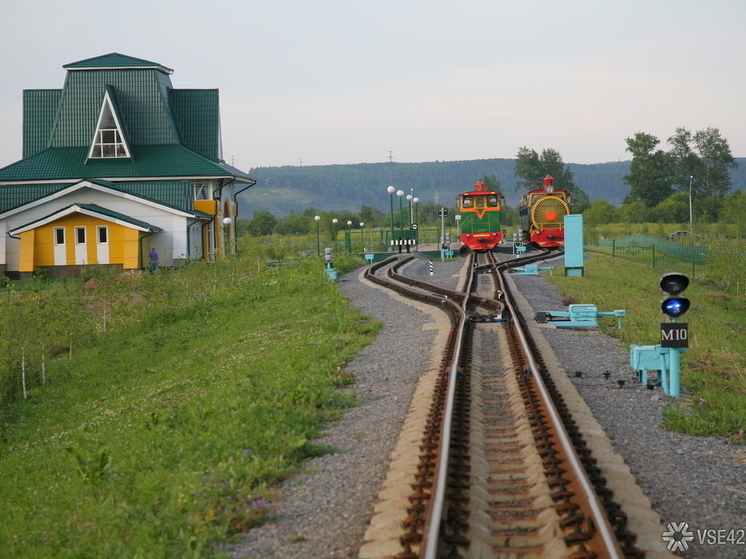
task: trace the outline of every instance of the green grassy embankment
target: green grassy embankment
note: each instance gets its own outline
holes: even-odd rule
[[[131,280],[103,303],[67,286],[63,294],[82,304],[98,326],[83,348],[62,352],[45,362],[44,383],[28,384],[28,400],[16,389],[16,401],[6,400],[0,413],[0,556],[7,558],[144,559],[221,557],[221,543],[268,517],[273,485],[307,457],[330,451],[309,442],[321,426],[353,402],[351,396],[338,389],[349,381],[342,366],[373,338],[378,326],[353,309],[326,276],[318,259],[312,260],[270,271],[261,265],[236,262],[211,265],[193,264],[186,268]],[[104,290],[118,280],[103,278],[94,289]],[[39,294],[31,294],[24,308],[40,303]],[[17,304],[23,294],[11,294],[5,303]],[[129,301],[113,314],[116,302]],[[21,374],[11,367],[5,374]]]
[[[743,296],[729,295],[697,278],[693,278],[685,294],[693,304],[682,320],[689,323],[689,350],[681,355],[681,370],[682,398],[669,403],[664,410],[664,424],[671,429],[697,435],[720,435],[738,442],[746,442],[746,345],[746,301]],[[592,258],[585,260],[585,277],[564,277],[564,269],[560,268],[548,279],[560,289],[567,302],[589,303],[597,305],[599,311],[626,310],[622,331],[617,332],[614,318],[599,319],[608,334],[619,337],[625,344],[652,345],[660,343],[660,323],[666,320],[659,307],[663,296],[659,286],[660,277],[664,272],[642,265],[594,254]]]

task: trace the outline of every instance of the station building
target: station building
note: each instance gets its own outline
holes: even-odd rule
[[[225,163],[222,154],[218,89],[173,89],[170,77],[174,71],[160,64],[114,53],[64,65],[67,73],[63,88],[23,91],[23,159],[0,170],[0,275],[13,279],[27,277],[42,268],[52,277],[76,276],[84,266],[109,266],[127,270],[144,268],[153,247],[159,253],[161,266],[177,266],[194,259],[212,260],[235,250],[236,194],[256,183],[246,173]]]

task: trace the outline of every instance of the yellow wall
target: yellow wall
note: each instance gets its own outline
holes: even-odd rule
[[[122,264],[125,269],[135,269],[140,266],[139,253],[139,239],[141,234],[138,230],[90,216],[74,213],[21,234],[21,258],[20,271],[31,272],[39,266],[54,266],[54,228],[65,227],[65,235],[66,265],[75,265],[75,227],[86,226],[86,264],[97,264],[97,233],[97,226],[107,226],[108,232],[109,264]]]
[[[34,263],[35,247],[34,238],[35,240],[35,230],[31,230],[20,234],[21,242],[19,272],[31,272],[35,271]]]
[[[214,200],[196,200],[192,203],[194,204],[194,209],[205,213],[213,215],[217,214],[217,202]]]

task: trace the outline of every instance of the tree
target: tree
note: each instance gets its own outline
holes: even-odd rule
[[[554,179],[554,186],[559,189],[566,190],[572,194],[572,208],[575,213],[582,213],[590,204],[587,194],[581,189],[575,186],[573,174],[568,165],[564,164],[562,157],[555,149],[544,149],[540,155],[534,150],[522,146],[517,153],[514,169],[514,176],[521,180],[516,180],[516,190],[524,189],[529,190],[540,188],[544,177],[550,174]]]
[[[674,162],[674,178],[673,182],[679,192],[691,193],[693,200],[712,195],[723,196],[729,191],[731,184],[731,177],[730,173],[737,165],[731,153],[727,140],[721,136],[719,130],[711,127],[693,134],[680,126],[673,135],[667,140],[671,147],[670,154]]]
[[[625,200],[625,204],[641,200],[648,208],[656,206],[672,194],[672,176],[673,168],[670,155],[659,149],[655,149],[659,142],[658,138],[649,134],[638,132],[631,138],[626,138],[627,146],[626,150],[632,154],[629,173],[623,177],[623,181],[630,186],[630,191]]]
[[[740,190],[726,196],[723,200],[722,217],[728,223],[735,223],[738,231],[742,233],[746,230],[746,191]]]
[[[274,215],[268,211],[258,211],[253,214],[251,221],[247,225],[247,232],[253,236],[265,236],[273,233],[278,223]]]
[[[701,164],[700,169],[700,174],[697,178],[701,183],[702,194],[706,196],[724,196],[731,188],[731,170],[737,167],[726,139],[721,137],[718,128],[709,127],[705,130],[696,132],[693,139],[700,157]]]
[[[611,223],[618,221],[619,210],[606,200],[596,200],[583,212],[584,220],[588,226],[596,226]]]
[[[499,192],[501,191],[501,185],[499,180],[496,175],[493,173],[488,175],[485,174],[481,179],[485,186],[488,191],[492,191]]]

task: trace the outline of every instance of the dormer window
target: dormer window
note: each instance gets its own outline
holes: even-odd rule
[[[89,155],[89,158],[96,159],[119,158],[127,158],[131,157],[130,152],[122,132],[121,124],[116,112],[113,107],[111,98],[108,89],[105,93],[100,113],[96,130]]]

